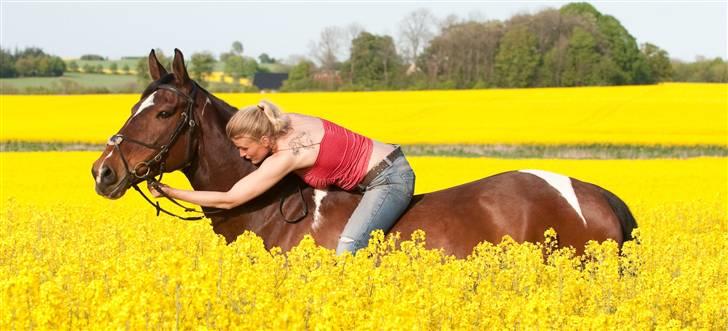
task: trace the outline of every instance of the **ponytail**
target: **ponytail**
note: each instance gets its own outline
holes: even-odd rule
[[[254,106],[249,106],[241,109],[235,113],[226,125],[226,133],[230,139],[234,139],[240,136],[246,135],[253,139],[260,140],[264,135],[275,139],[287,133],[290,129],[290,120],[276,105],[264,100]]]
[[[274,136],[278,136],[285,133],[290,125],[290,119],[286,116],[283,115],[283,114],[277,106],[263,99],[257,106],[260,111],[262,111],[273,127]]]

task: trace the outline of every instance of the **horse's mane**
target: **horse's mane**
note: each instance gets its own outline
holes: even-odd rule
[[[199,90],[203,92],[210,100],[216,109],[220,110],[220,114],[225,123],[230,119],[237,109],[211,93],[205,89],[196,82],[192,80],[192,84]],[[176,79],[173,73],[168,73],[149,84],[142,93],[142,99],[158,89],[159,86],[171,83]]]
[[[205,89],[197,83],[193,81],[193,84],[195,84],[196,88],[203,92],[210,100],[214,107],[220,111],[221,119],[225,121],[225,124],[232,117],[237,110],[237,108],[228,104],[228,103],[221,99],[217,97],[213,94]]]

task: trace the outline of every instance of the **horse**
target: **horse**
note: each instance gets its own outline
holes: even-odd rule
[[[507,235],[517,242],[539,242],[544,240],[544,232],[551,227],[558,233],[558,247],[572,246],[581,255],[587,242],[613,240],[621,245],[632,238],[631,233],[638,225],[625,202],[611,192],[597,185],[554,173],[538,170],[519,170],[501,173],[468,183],[429,193],[415,195],[404,213],[388,233],[400,232],[401,240],[409,239],[416,229],[424,230],[427,235],[425,248],[442,249],[445,254],[461,258],[467,257],[476,245],[484,241],[498,243]],[[110,199],[118,199],[130,188],[143,181],[168,172],[181,170],[195,190],[227,191],[240,179],[256,170],[256,166],[241,157],[225,133],[225,125],[237,109],[207,91],[189,77],[181,50],[176,49],[170,74],[160,63],[152,49],[148,57],[149,73],[153,81],[143,92],[139,100],[131,109],[131,114],[118,132],[111,138],[100,156],[91,166],[97,194]],[[361,192],[351,192],[335,188],[315,189],[307,185],[295,174],[289,174],[273,187],[253,200],[231,209],[202,208],[215,233],[222,235],[229,244],[245,231],[251,231],[261,237],[267,249],[277,246],[287,252],[309,233],[319,246],[334,249],[347,220],[362,197]]]

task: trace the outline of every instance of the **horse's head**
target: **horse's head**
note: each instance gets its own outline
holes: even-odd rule
[[[160,174],[184,168],[193,159],[195,151],[194,140],[197,123],[194,113],[196,95],[199,90],[195,82],[190,79],[185,66],[182,53],[176,49],[172,66],[173,72],[168,74],[166,69],[160,64],[153,50],[149,56],[149,70],[153,81],[142,94],[140,100],[132,107],[130,116],[117,133],[109,138],[105,150],[92,166],[92,174],[95,180],[96,192],[104,197],[116,199],[122,196],[129,187]]]

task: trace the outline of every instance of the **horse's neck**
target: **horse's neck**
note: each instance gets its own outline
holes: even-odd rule
[[[221,101],[203,94],[203,105],[197,114],[199,122],[197,138],[197,155],[190,167],[186,169],[185,174],[195,190],[214,191],[227,191],[240,179],[254,171],[255,167],[249,162],[242,160],[234,146],[229,141],[225,133],[225,126],[235,109]],[[267,217],[277,210],[281,188],[289,183],[283,182],[261,196],[254,199],[230,212],[220,220],[239,223],[238,227],[255,231],[269,225],[273,218]]]
[[[239,179],[252,172],[254,168],[250,163],[242,161],[234,147],[228,140],[225,134],[225,125],[229,118],[228,113],[235,109],[218,109],[226,105],[214,104],[209,96],[205,95],[201,109],[197,114],[198,118],[197,149],[196,157],[189,168],[185,173],[192,186],[196,190],[219,191],[225,191],[231,188]]]

